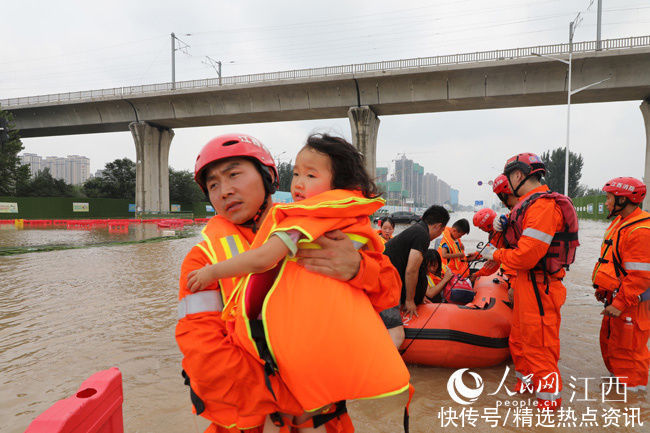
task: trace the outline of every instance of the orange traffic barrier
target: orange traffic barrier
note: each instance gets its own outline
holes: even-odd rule
[[[113,368],[95,373],[91,377],[84,381],[75,395],[57,402],[39,416],[30,424],[25,433],[124,433],[123,425],[122,406],[123,398],[121,373],[118,368]]]

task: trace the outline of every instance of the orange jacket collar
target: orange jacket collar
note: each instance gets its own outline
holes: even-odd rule
[[[540,186],[535,188],[519,198],[519,201],[522,201],[534,194],[540,192],[546,192],[550,190],[548,186],[546,185],[542,185]]]
[[[624,222],[632,219],[637,217],[642,212],[641,208],[638,207],[633,211],[628,216],[621,220],[621,222]]]

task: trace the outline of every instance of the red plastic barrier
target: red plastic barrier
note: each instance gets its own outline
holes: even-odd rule
[[[40,415],[30,424],[25,433],[123,433],[122,403],[123,399],[121,372],[117,368],[113,368],[95,373],[89,378],[83,382],[76,394],[64,400],[60,400]]]

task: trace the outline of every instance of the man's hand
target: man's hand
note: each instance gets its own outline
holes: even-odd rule
[[[488,260],[494,260],[493,255],[496,250],[496,248],[489,244],[483,249],[484,250],[480,253],[483,258],[484,258]]]
[[[402,311],[409,320],[414,317],[418,317],[416,306],[415,302],[411,300],[406,300],[402,308]]]
[[[494,219],[493,224],[494,231],[501,232],[506,228],[508,223],[508,219],[506,215],[500,215],[499,217]]]
[[[361,260],[361,256],[348,236],[339,230],[335,230],[317,238],[314,242],[322,247],[322,249],[300,249],[296,256],[299,258],[298,263],[308,270],[316,273],[334,278],[343,281],[347,281],[355,277],[359,270]]]
[[[620,316],[622,312],[616,308],[611,305],[608,305],[601,313],[601,315],[611,316],[614,317],[618,317]]]

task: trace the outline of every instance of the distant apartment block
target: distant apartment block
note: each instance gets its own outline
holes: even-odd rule
[[[90,176],[90,161],[88,157],[77,155],[69,155],[65,158],[62,157],[50,156],[43,158],[38,155],[30,153],[20,155],[21,163],[30,166],[31,175],[34,176],[43,169],[48,168],[51,174],[54,178],[61,179],[70,184],[75,185],[84,183]]]
[[[414,204],[418,206],[427,207],[433,204],[448,204],[452,206],[458,206],[459,192],[434,174],[424,172],[424,167],[403,155],[400,159],[395,160],[394,174],[388,179],[388,167],[376,167],[377,176],[376,182],[383,190],[388,204],[393,205]]]

